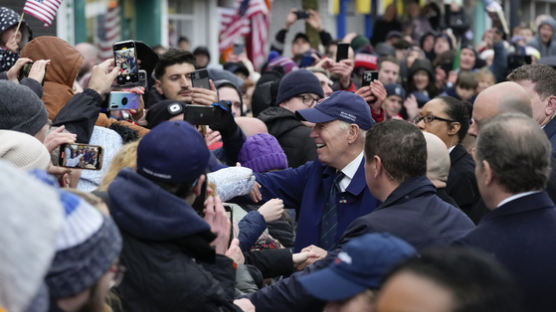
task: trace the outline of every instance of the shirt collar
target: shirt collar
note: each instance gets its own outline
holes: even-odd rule
[[[448,149],[449,155],[451,153],[456,146],[455,144],[454,146],[452,146],[449,148]]]
[[[539,191],[528,191],[530,192],[525,192],[516,194],[509,197],[503,200],[498,204],[496,208],[498,208],[507,203],[520,198],[523,197],[536,193],[541,192]]]
[[[347,177],[351,180],[355,175],[358,169],[363,158],[363,152],[361,152],[358,156],[342,169],[341,172]]]

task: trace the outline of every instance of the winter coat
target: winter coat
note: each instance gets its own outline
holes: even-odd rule
[[[312,130],[296,118],[295,114],[285,108],[279,107],[269,107],[260,113],[258,116],[267,126],[270,134],[276,137],[287,157],[289,167],[296,168],[317,157],[316,145],[313,139],[309,136]]]
[[[210,226],[183,200],[164,190],[146,178],[127,168],[120,172],[108,189],[111,215],[122,233],[124,245],[120,261],[127,269],[126,276],[117,290],[125,311],[235,311],[240,310],[232,303],[234,294],[235,272],[231,259],[216,254],[209,243],[216,237],[210,230]]]
[[[537,192],[508,202],[492,211],[483,218],[477,227],[455,244],[478,248],[494,256],[515,278],[518,286],[523,292],[526,311],[556,311],[556,301],[554,297],[556,290],[556,248],[556,207],[546,192]]]
[[[336,169],[325,165],[317,159],[295,169],[290,168],[279,171],[269,172],[256,175],[256,180],[262,187],[260,191],[264,201],[274,198],[282,198],[286,207],[293,207],[297,208],[298,223],[294,251],[298,252],[305,247],[313,244],[318,246],[320,238],[320,226],[323,212],[332,184]],[[364,170],[364,160],[363,158],[356,172],[345,192],[336,193],[338,217],[336,241],[340,238],[345,229],[353,220],[374,210],[380,202],[372,196],[366,184]]]
[[[458,209],[445,202],[436,195],[436,190],[430,181],[425,177],[415,177],[405,182],[396,188],[381,205],[372,212],[357,219],[351,223],[341,239],[338,248],[329,252],[325,259],[317,262],[305,270],[293,274],[289,277],[250,295],[249,298],[256,307],[257,312],[276,311],[321,311],[324,303],[314,298],[307,293],[298,281],[299,276],[305,275],[328,266],[336,257],[342,246],[354,238],[366,233],[381,232],[387,232],[406,241],[418,249],[422,248],[447,246],[474,228],[473,223]]]

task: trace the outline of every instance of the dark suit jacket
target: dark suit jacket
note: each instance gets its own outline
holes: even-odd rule
[[[439,247],[451,245],[454,241],[469,232],[474,226],[467,216],[458,209],[440,199],[436,194],[436,190],[430,181],[423,176],[410,179],[402,184],[378,207],[373,211],[353,221],[345,231],[337,249],[329,251],[326,257],[300,272],[296,272],[289,277],[249,295],[249,298],[256,307],[258,312],[283,311],[322,311],[324,303],[309,295],[298,281],[299,276],[305,275],[325,267],[334,261],[342,246],[354,238],[366,233],[387,232],[406,241],[416,248]]]
[[[458,144],[453,149],[450,154],[451,165],[446,187],[446,191],[457,203],[460,209],[464,211],[470,217],[473,206],[480,200],[480,194],[477,187],[477,184],[474,172],[475,165],[471,156],[462,145]]]
[[[464,245],[476,247],[494,255],[514,276],[523,292],[527,311],[556,311],[556,208],[546,192],[538,192],[509,202],[491,212],[483,218],[477,227],[456,243]]]
[[[552,169],[551,173],[546,190],[551,198],[552,200],[556,202],[556,118],[553,118],[543,129],[549,140],[551,144],[552,150]]]

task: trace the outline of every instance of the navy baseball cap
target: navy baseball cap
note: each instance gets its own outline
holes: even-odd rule
[[[406,92],[404,88],[399,84],[395,83],[390,83],[385,86],[385,88],[387,93],[387,97],[392,96],[397,96],[401,98],[403,100],[405,100],[406,96]]]
[[[191,183],[206,171],[209,159],[210,153],[203,138],[195,128],[185,121],[164,121],[154,128],[142,138],[138,146],[137,155],[137,172],[150,179],[166,182],[177,183]]]
[[[375,123],[373,119],[368,105],[362,97],[351,92],[345,91],[336,91],[312,108],[299,110],[296,113],[297,117],[300,119],[315,123],[322,123],[337,120],[341,120],[350,123],[356,123],[361,129],[366,130],[370,129]]]
[[[385,275],[395,266],[416,253],[415,249],[403,240],[386,233],[367,233],[348,242],[342,249],[333,263],[324,269],[299,277],[299,281],[303,287],[311,296],[324,301],[337,301],[347,299],[356,295],[367,289],[378,289]]]

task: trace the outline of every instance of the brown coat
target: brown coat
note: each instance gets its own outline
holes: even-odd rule
[[[75,48],[65,41],[59,38],[51,36],[42,36],[36,38],[25,45],[21,52],[21,57],[27,57],[33,60],[46,59],[50,59],[50,63],[47,67],[44,83],[44,88],[42,100],[45,105],[50,120],[54,119],[58,113],[74,95],[73,90],[73,84],[84,58]],[[132,124],[126,121],[118,121],[111,119],[104,113],[100,113],[96,123],[97,126],[108,127],[114,123],[130,128],[138,132],[140,137],[146,134],[149,130],[143,127]]]

